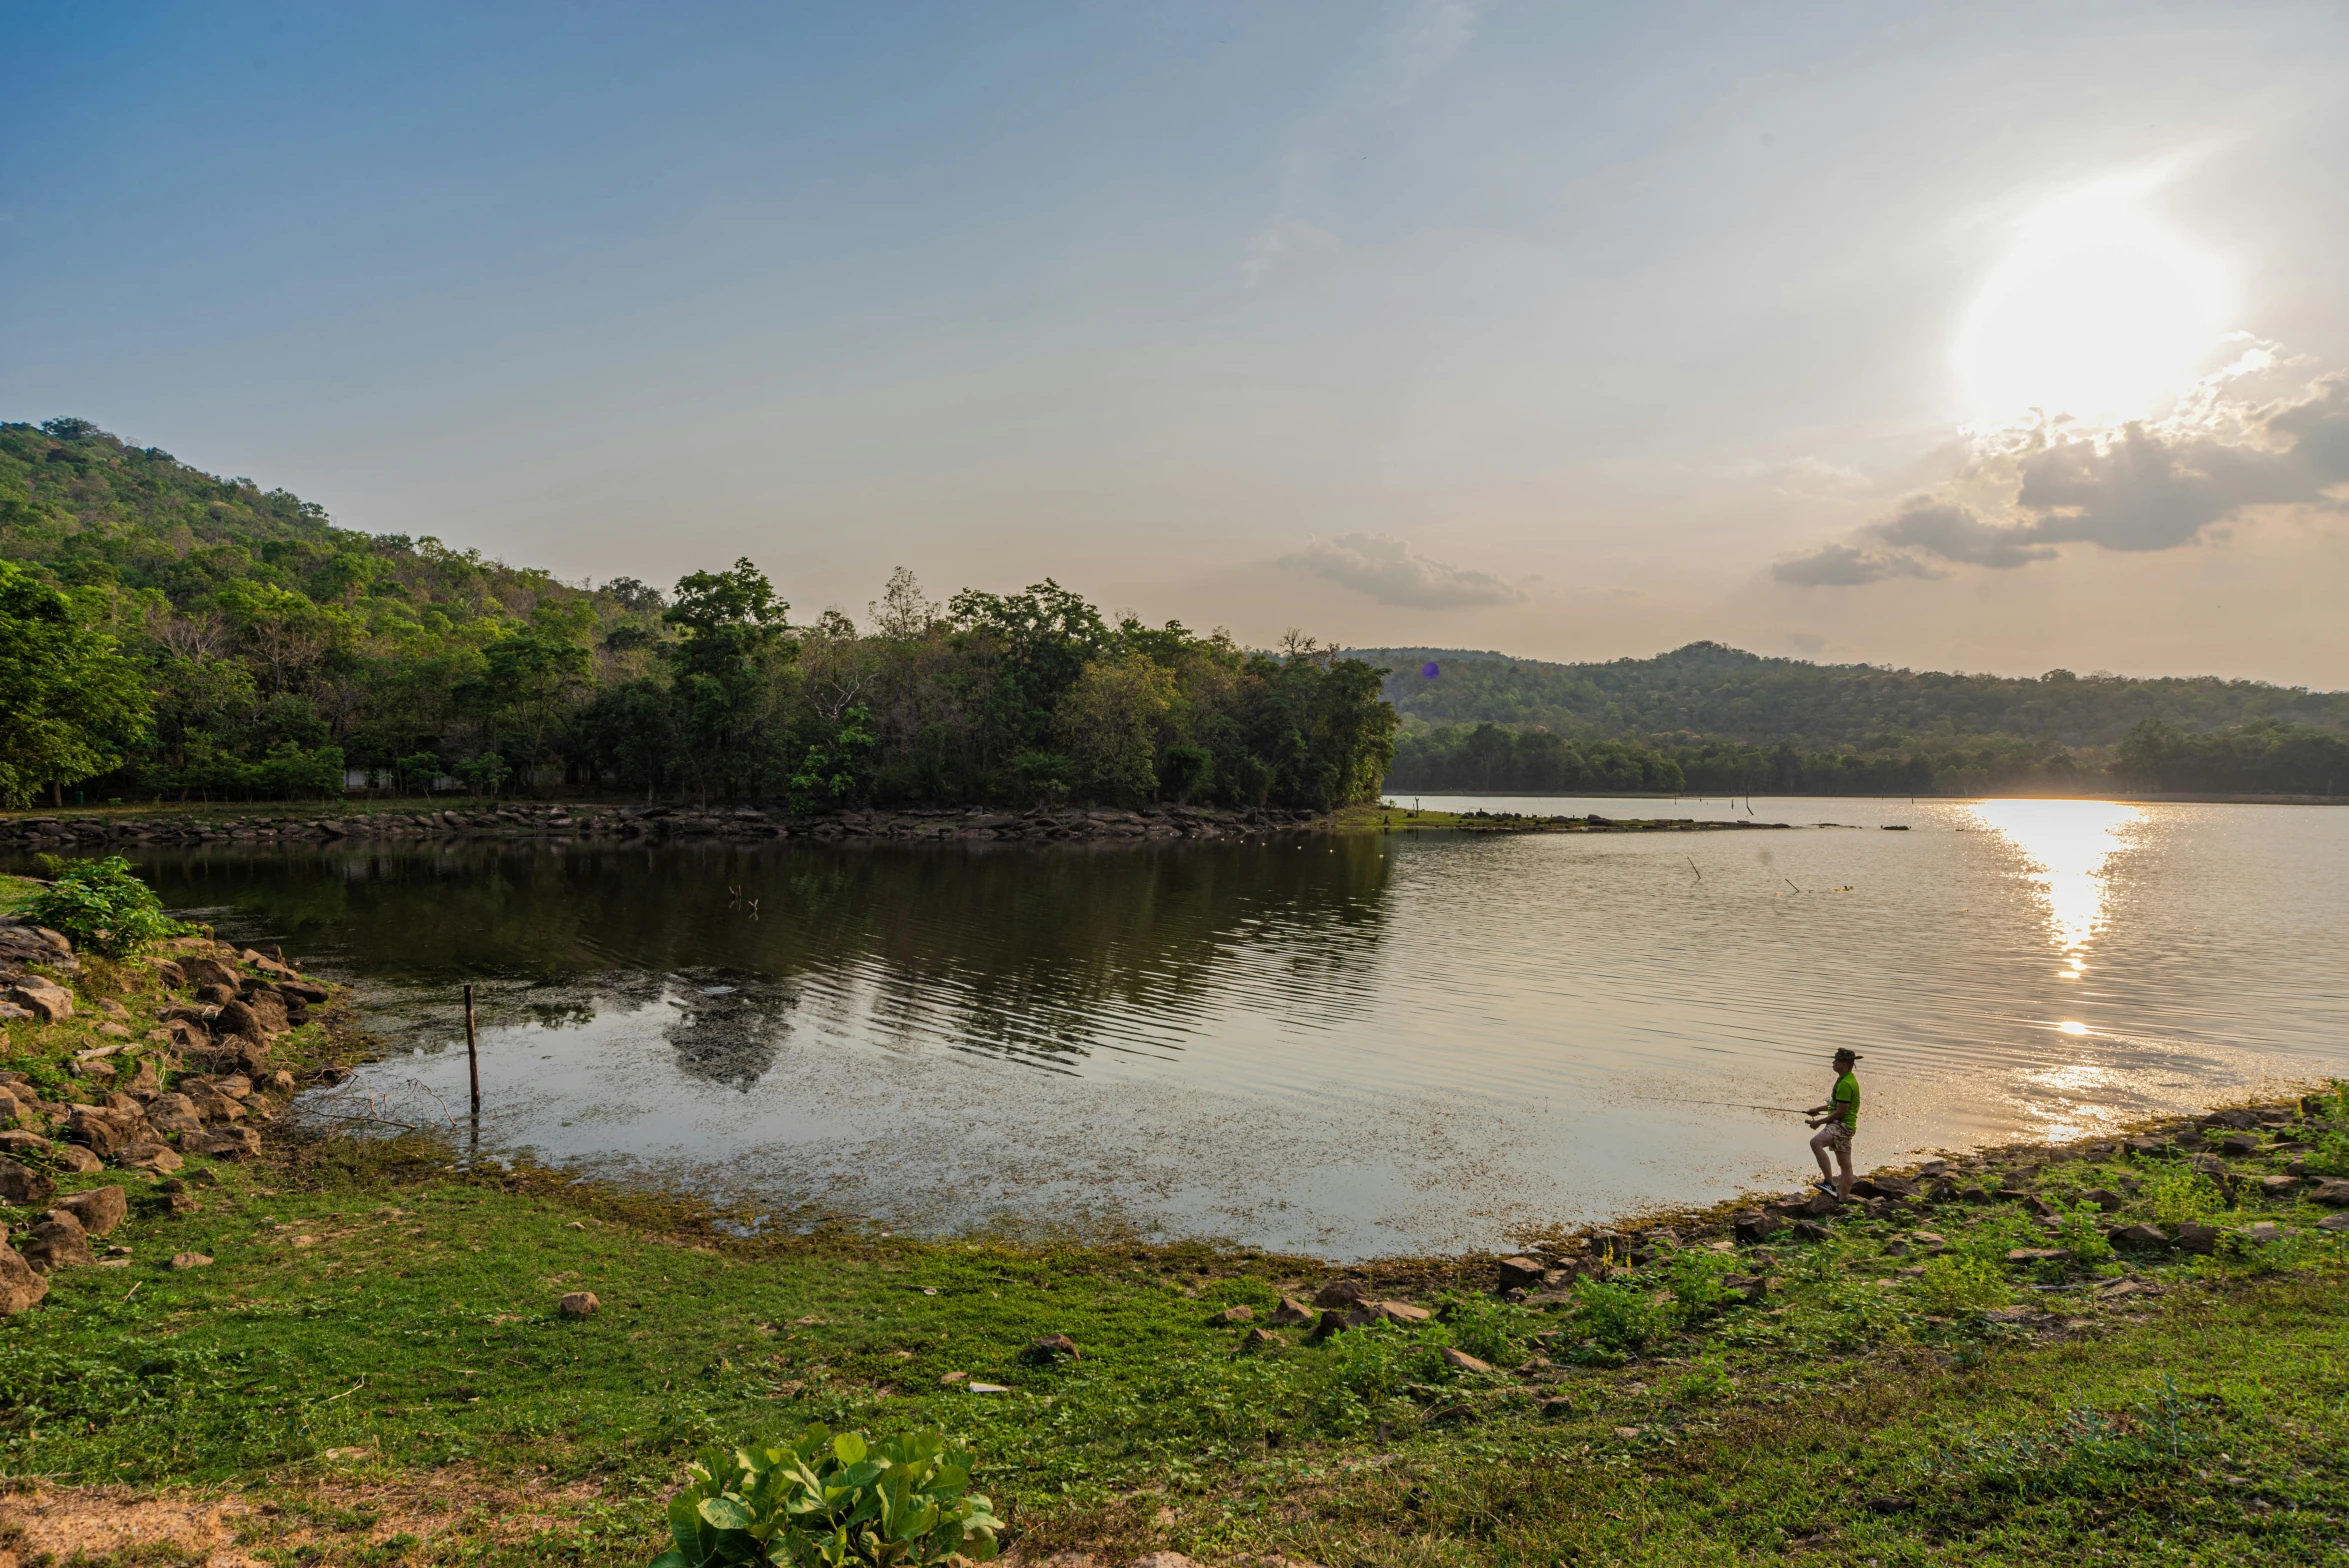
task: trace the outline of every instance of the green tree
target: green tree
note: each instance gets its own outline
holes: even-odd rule
[[[29,577],[12,563],[0,560],[0,804],[23,806],[43,782],[58,794],[64,784],[99,775],[121,764],[124,750],[145,733],[150,717],[147,695],[133,666],[119,654],[113,638],[80,624],[66,595]]]

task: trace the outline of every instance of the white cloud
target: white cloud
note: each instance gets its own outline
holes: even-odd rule
[[[1459,568],[1411,553],[1404,541],[1390,535],[1353,533],[1326,541],[1314,539],[1300,552],[1281,558],[1279,566],[1308,572],[1392,606],[1435,609],[1523,602],[1529,596],[1520,588],[1489,572]]]
[[[2257,402],[2223,395],[2224,387],[2206,385],[2177,415],[2099,431],[2056,420],[1983,438],[1967,471],[1940,492],[1909,497],[1891,514],[1866,525],[1850,543],[1832,543],[1774,566],[1777,580],[1802,586],[1852,586],[1899,576],[1939,576],[1952,564],[2007,571],[2056,557],[2060,545],[2084,543],[2115,551],[2163,551],[2188,545],[2255,508],[2282,506],[2341,513],[2349,508],[2337,491],[2349,484],[2349,374],[2336,372],[2285,398]],[[2249,357],[2224,375],[2273,368],[2277,360]]]

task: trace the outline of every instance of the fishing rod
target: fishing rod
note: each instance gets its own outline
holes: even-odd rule
[[[1633,1096],[1632,1098],[1658,1103],[1701,1105],[1748,1109],[1770,1112],[1808,1116],[1814,1113],[1806,1109],[1739,1102],[1726,1102],[1678,1097],[1652,1096]]]

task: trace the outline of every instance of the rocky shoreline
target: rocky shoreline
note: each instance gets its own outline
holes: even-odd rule
[[[114,967],[129,976],[130,1007],[111,994],[93,1002],[72,984],[85,967],[61,933],[0,918],[0,1025],[35,1028],[46,1051],[25,1070],[0,1070],[0,1205],[45,1211],[16,1238],[0,1223],[0,1317],[28,1310],[47,1296],[49,1275],[64,1267],[128,1264],[128,1249],[92,1247],[128,1215],[132,1193],[120,1185],[87,1188],[57,1200],[58,1179],[120,1170],[172,1213],[197,1212],[207,1171],[178,1176],[190,1157],[244,1161],[262,1150],[260,1127],[283,1115],[301,1081],[327,1082],[339,1075],[333,1067],[311,1067],[280,1044],[335,993],[271,955],[198,936],[175,939],[160,953]],[[172,1260],[174,1267],[203,1267],[211,1259],[192,1253]]]
[[[1329,825],[1328,815],[1271,808],[1226,809],[1169,805],[1130,810],[1095,808],[869,810],[811,816],[752,806],[697,808],[673,805],[545,804],[533,802],[410,810],[382,809],[332,814],[31,815],[0,819],[0,844],[30,851],[125,849],[136,846],[489,838],[620,844],[797,838],[828,842],[1016,842],[1237,840]]]

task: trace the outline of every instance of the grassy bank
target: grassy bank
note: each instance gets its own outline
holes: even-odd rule
[[[1727,1210],[1680,1219],[1672,1236],[1548,1238],[1529,1273],[1490,1257],[1399,1261],[1357,1271],[1234,1249],[762,1234],[695,1203],[574,1182],[559,1170],[473,1166],[438,1145],[271,1132],[249,1161],[188,1160],[176,1192],[142,1171],[56,1172],[60,1193],[120,1184],[130,1207],[93,1264],[59,1269],[42,1304],[0,1324],[0,1561],[183,1562],[215,1550],[260,1563],[642,1564],[659,1546],[659,1503],[697,1448],[822,1422],[878,1430],[937,1423],[971,1446],[1023,1558],[1082,1547],[1113,1564],[1157,1548],[1224,1563],[1281,1555],[1318,1563],[1693,1562],[2331,1562],[2349,1531],[2349,1256],[2314,1183],[2349,1153],[2349,1109],[2336,1098],[2210,1129],[2176,1124],[2147,1139],[1958,1161],[1938,1195],[1886,1193],[1820,1218],[1748,1207],[1742,1242]],[[1436,1315],[1315,1337],[1275,1313],[1344,1280]],[[82,1037],[74,1024],[11,1024],[6,1052],[66,1097],[96,1092],[55,1067]],[[331,1010],[273,1047],[297,1070],[359,1045]],[[159,1005],[132,968],[84,964],[88,1001]],[[2138,1222],[2212,1247],[2115,1248],[2107,1233]],[[1035,1340],[1065,1333],[1079,1358],[1036,1359]],[[580,1318],[558,1304],[580,1290],[601,1304]]]

